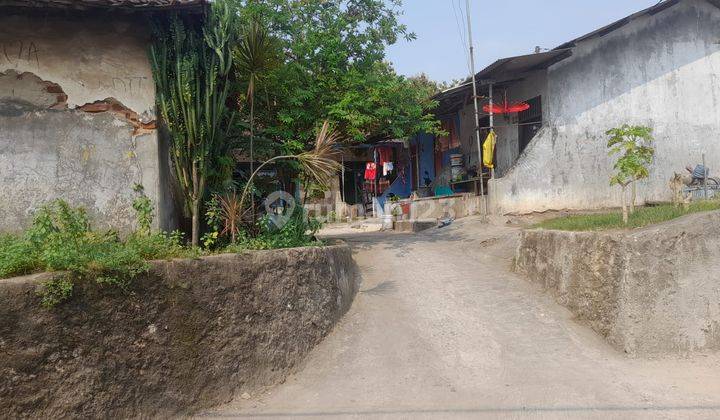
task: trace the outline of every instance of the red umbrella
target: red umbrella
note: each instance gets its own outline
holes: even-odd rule
[[[506,96],[504,103],[500,104],[493,104],[492,107],[488,104],[483,107],[483,111],[487,113],[500,114],[508,114],[521,112],[530,109],[530,105],[524,102],[520,102],[508,103]]]

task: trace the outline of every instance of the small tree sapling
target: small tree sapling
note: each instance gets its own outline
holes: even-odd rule
[[[634,212],[636,200],[636,182],[649,177],[649,166],[652,162],[655,152],[652,146],[653,138],[651,128],[643,126],[631,126],[625,123],[623,126],[609,130],[605,133],[610,137],[607,145],[610,150],[609,156],[618,156],[613,168],[615,171],[610,180],[611,185],[618,185],[622,188],[621,201],[624,224],[628,223],[627,187],[631,186],[632,190],[630,204],[630,213]]]

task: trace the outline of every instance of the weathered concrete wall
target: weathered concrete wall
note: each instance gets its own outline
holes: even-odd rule
[[[569,308],[581,321],[585,322],[617,348],[632,355],[682,354],[698,350],[720,350],[720,289],[717,284],[720,277],[720,211],[693,215],[674,221],[631,232],[608,233],[531,230],[523,231],[516,259],[516,270],[526,275],[554,295],[560,303]]]
[[[139,418],[174,417],[229,401],[238,393],[255,391],[282,381],[290,371],[329,331],[350,306],[358,287],[358,272],[347,245],[260,252],[155,263],[149,275],[135,281],[128,295],[90,283],[80,286],[71,301],[52,310],[42,309],[36,291],[40,279],[27,277],[0,281],[0,412],[7,418]]]
[[[58,198],[86,207],[99,226],[127,231],[132,228],[134,217],[131,207],[134,183],[143,184],[148,195],[157,206],[158,226],[170,228],[172,213],[167,191],[160,188],[160,179],[167,166],[155,128],[154,100],[155,92],[147,53],[149,38],[148,24],[142,18],[76,13],[72,14],[0,15],[0,148],[0,173],[3,177],[0,198],[0,231],[16,231],[26,224],[33,209],[46,202]]]
[[[454,196],[423,198],[410,201],[410,220],[424,220],[446,218],[450,217],[456,219],[466,217],[477,214],[481,211],[481,197],[470,194],[463,194]]]
[[[550,67],[548,75],[548,95],[543,98],[549,125],[536,136],[514,168],[502,178],[492,184],[495,210],[503,213],[540,211],[552,209],[583,209],[616,206],[620,203],[618,190],[609,186],[611,160],[607,155],[605,130],[626,123],[652,126],[656,138],[657,156],[649,180],[639,187],[639,200],[668,200],[672,197],[667,183],[674,171],[682,171],[685,165],[700,162],[702,152],[706,152],[709,166],[720,171],[720,84],[717,79],[720,57],[717,28],[720,23],[720,9],[702,0],[687,0],[653,16],[643,17],[601,38],[584,41],[574,48],[573,56]]]

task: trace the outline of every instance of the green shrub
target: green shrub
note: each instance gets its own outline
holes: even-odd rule
[[[200,239],[205,249],[212,249],[217,248],[220,242],[221,216],[222,211],[219,199],[217,194],[212,194],[211,198],[205,203],[205,218],[208,231]]]
[[[39,269],[37,251],[34,245],[28,240],[9,235],[0,236],[0,278],[29,274]]]
[[[43,283],[43,290],[41,293],[42,300],[41,302],[43,307],[51,308],[69,299],[72,295],[74,284],[72,280],[69,276],[59,276],[59,277],[49,280]]]
[[[156,260],[176,258],[193,258],[201,255],[198,249],[189,249],[183,246],[183,235],[178,230],[170,234],[162,233],[152,234],[148,236],[138,235],[131,235],[126,242],[125,246],[132,250],[146,260]]]
[[[292,214],[282,226],[278,227],[269,216],[263,217],[259,222],[260,233],[257,237],[251,238],[246,237],[241,239],[236,246],[229,246],[226,251],[248,250],[260,250],[279,249],[322,245],[322,242],[315,238],[315,235],[322,225],[318,220],[307,217],[305,211],[302,207],[296,207]]]
[[[52,307],[63,302],[72,296],[74,285],[79,281],[91,281],[101,285],[117,287],[126,291],[136,277],[149,271],[149,260],[177,258],[196,258],[204,253],[198,248],[184,248],[182,234],[178,232],[170,233],[149,233],[147,223],[140,223],[140,230],[122,241],[116,232],[100,232],[92,229],[85,210],[73,207],[59,199],[36,210],[31,227],[22,235],[16,236],[8,235],[0,236],[0,278],[22,275],[43,271],[68,273],[44,283],[40,291],[43,306]],[[236,252],[253,249],[261,250],[322,245],[314,236],[322,225],[316,220],[307,218],[304,209],[297,207],[284,225],[277,227],[268,215],[259,222],[259,235],[253,239],[241,234],[237,245],[217,250],[217,252]]]
[[[83,208],[72,208],[68,203],[63,200],[56,200],[42,207],[35,212],[32,224],[26,235],[27,239],[39,246],[51,238],[65,238],[74,242],[90,231],[90,227],[86,212]]]
[[[83,279],[92,280],[98,283],[127,289],[133,279],[149,269],[148,260],[196,256],[198,252],[188,250],[182,246],[182,234],[149,233],[147,225],[141,226],[141,230],[123,242],[115,232],[98,232],[92,230],[85,209],[72,207],[61,199],[40,208],[36,212],[31,226],[23,236],[0,236],[0,278],[27,274],[39,271],[66,271],[69,275],[45,283],[41,292],[44,306],[54,306],[71,296],[74,282]]]
[[[135,184],[133,190],[137,195],[132,204],[132,206],[136,213],[138,226],[138,234],[150,235],[152,224],[154,217],[154,208],[151,200],[146,196],[143,185],[139,184]]]

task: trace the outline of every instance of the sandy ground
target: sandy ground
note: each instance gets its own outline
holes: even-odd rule
[[[720,354],[696,354],[691,357],[654,360],[630,359],[613,349],[588,328],[573,321],[571,314],[534,286],[509,271],[519,228],[482,223],[473,217],[455,222],[452,226],[415,235],[384,233],[342,233],[352,245],[363,274],[363,283],[353,307],[337,327],[284,384],[258,395],[246,396],[203,416],[230,418],[573,418],[720,418]]]

